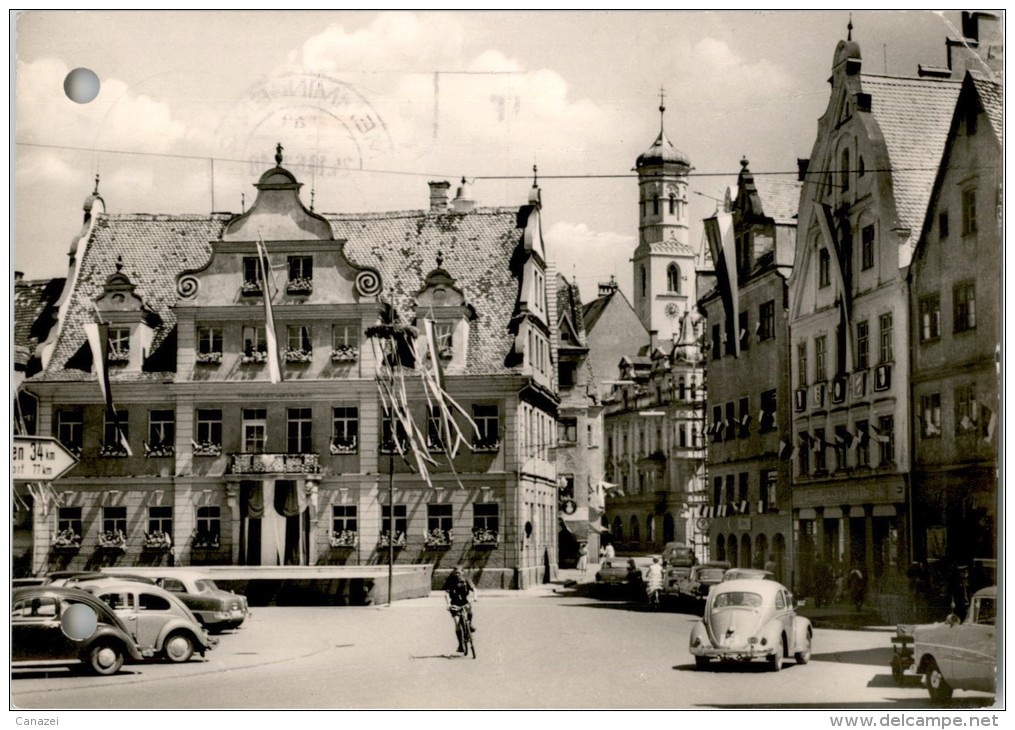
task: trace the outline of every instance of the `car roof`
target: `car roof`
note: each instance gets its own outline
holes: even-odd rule
[[[723,582],[713,586],[712,591],[710,595],[716,595],[720,593],[733,592],[747,592],[758,593],[762,595],[772,595],[776,593],[780,590],[788,590],[782,585],[774,580],[751,578],[743,578]]]
[[[77,583],[90,583],[96,581],[113,581],[140,583],[150,585],[155,585],[154,580],[144,576],[129,574],[120,574],[94,573],[91,574],[69,577]]]
[[[973,598],[981,598],[985,597],[996,598],[997,590],[997,585],[981,589],[977,591],[973,594]]]
[[[97,605],[107,609],[106,605],[92,593],[76,587],[44,585],[38,586],[28,586],[16,588],[11,592],[12,601],[23,599],[50,596],[78,600],[93,606]]]

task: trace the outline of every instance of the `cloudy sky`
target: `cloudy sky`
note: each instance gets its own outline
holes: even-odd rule
[[[238,211],[252,201],[256,179],[269,164],[277,141],[285,147],[285,163],[304,183],[304,202],[313,187],[317,212],[420,209],[428,204],[427,180],[472,180],[472,195],[480,205],[518,205],[526,202],[534,162],[538,164],[544,204],[544,236],[561,272],[577,278],[585,301],[595,297],[595,283],[615,274],[628,295],[637,229],[637,185],[630,168],[659,132],[659,87],[666,87],[666,135],[692,160],[691,241],[701,242],[700,219],[711,214],[746,154],[755,172],[792,172],[811,149],[818,119],[827,103],[831,58],[850,17],[844,10],[816,12],[249,12],[30,12],[19,14],[16,27],[16,82],[14,266],[30,279],[65,275],[67,247],[81,225],[81,205],[97,174],[108,212],[191,213]],[[958,35],[959,13],[920,12],[854,13],[853,38],[861,44],[865,72],[915,75],[918,64],[945,66],[945,37]],[[77,67],[92,68],[102,83],[98,98],[78,105],[63,94],[64,77]]]

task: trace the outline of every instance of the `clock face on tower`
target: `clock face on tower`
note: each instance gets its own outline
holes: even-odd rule
[[[679,314],[679,308],[677,304],[673,303],[668,303],[664,309],[666,316],[670,318],[676,318]]]

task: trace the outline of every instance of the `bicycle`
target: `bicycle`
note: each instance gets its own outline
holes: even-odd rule
[[[473,634],[469,620],[467,606],[455,606],[453,605],[448,608],[456,623],[456,631],[460,644],[465,650],[467,656],[470,652],[473,659],[476,659],[476,654]]]

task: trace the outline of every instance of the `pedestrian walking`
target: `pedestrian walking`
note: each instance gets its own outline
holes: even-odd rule
[[[659,606],[660,594],[663,588],[663,570],[659,557],[653,557],[653,563],[648,569],[646,579],[646,590],[649,602],[652,606]]]
[[[615,557],[615,551],[612,543],[607,543],[605,547],[604,555],[603,557],[607,559],[611,559]]]
[[[587,543],[581,543],[579,548],[577,566],[581,578],[585,578],[588,567],[589,553]]]

